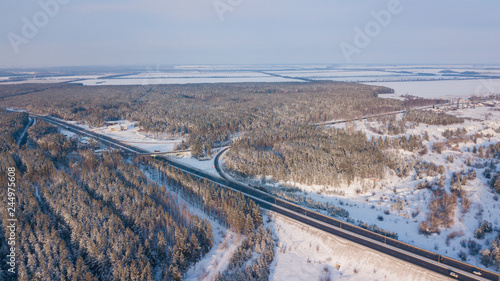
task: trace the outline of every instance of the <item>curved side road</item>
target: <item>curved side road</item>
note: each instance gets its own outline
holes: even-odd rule
[[[391,239],[364,229],[304,208],[281,199],[242,183],[236,181],[224,174],[219,164],[221,154],[225,152],[227,148],[216,155],[215,166],[221,177],[206,172],[165,157],[156,157],[175,167],[196,177],[206,179],[225,187],[242,193],[247,197],[252,199],[261,207],[281,214],[316,228],[365,246],[449,277],[453,276],[458,280],[487,280],[500,281],[500,275],[486,270],[415,247],[397,240]],[[30,114],[33,118],[38,118],[72,132],[93,138],[106,145],[127,152],[135,154],[152,154],[147,151],[121,142],[52,117]]]

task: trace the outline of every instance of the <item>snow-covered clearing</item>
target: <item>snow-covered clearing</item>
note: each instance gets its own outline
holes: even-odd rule
[[[215,155],[218,153],[219,149],[214,149],[213,151],[212,149],[213,156],[211,159],[205,160],[200,160],[189,155],[186,156],[181,158],[173,158],[172,160],[185,164],[203,171],[208,172],[215,175],[218,175],[217,170],[216,172],[214,160],[215,160]]]
[[[380,280],[430,281],[448,279],[443,276],[406,262],[354,243],[308,226],[268,210],[267,215],[273,220],[266,224],[273,232],[278,241],[276,255],[271,267],[271,281],[314,280],[347,280],[351,281]]]
[[[378,66],[342,66],[332,69],[311,69],[307,70],[301,69],[279,71],[281,70],[270,71],[273,73],[290,77],[307,78],[317,80],[326,80],[350,82],[375,83],[383,83],[391,81],[412,81],[445,80],[453,80],[472,79],[480,77],[499,77],[500,73],[495,69],[490,69],[486,67],[462,66],[396,66],[388,66],[380,65]]]
[[[221,239],[205,256],[205,257],[196,264],[190,268],[184,277],[184,280],[198,281],[201,280],[212,280],[218,272],[223,272],[228,266],[231,256],[240,245],[244,237],[228,230],[225,234],[219,235]]]

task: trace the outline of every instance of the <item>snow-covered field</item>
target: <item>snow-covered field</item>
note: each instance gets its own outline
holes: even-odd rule
[[[303,82],[303,81],[294,79],[290,79],[272,76],[263,76],[259,77],[203,77],[181,78],[152,78],[154,79],[142,78],[144,79],[137,78],[125,79],[127,78],[115,79],[94,79],[79,81],[74,83],[81,83],[86,86],[99,85],[143,85],[166,84],[186,84],[209,83],[232,83],[255,82]]]
[[[427,77],[415,75],[396,75],[395,76],[393,72],[392,75],[370,76],[332,77],[316,77],[310,79],[317,80],[325,80],[343,82],[348,82],[368,84],[372,82],[375,86],[375,83],[404,82],[409,81],[418,82],[431,81],[429,80],[438,81],[443,81],[445,80],[456,81],[457,77]]]
[[[457,80],[435,81],[416,81],[394,82],[378,82],[364,83],[364,84],[388,87],[395,90],[395,94],[388,94],[380,95],[380,97],[389,98],[397,98],[402,95],[410,95],[427,98],[439,98],[462,97],[468,97],[474,95],[484,95],[500,93],[500,79],[471,79],[467,80]]]
[[[133,78],[153,79],[160,78],[230,78],[253,77],[268,77],[270,76],[259,72],[247,71],[196,71],[162,72],[147,72],[121,77],[126,79]]]
[[[69,79],[38,79],[34,78],[36,79],[17,80],[10,81],[4,80],[0,83],[0,85],[8,85],[23,84],[36,83],[43,84],[47,84],[60,83],[72,81]]]
[[[270,211],[266,215],[272,219],[267,225],[273,232],[278,241],[275,259],[271,265],[270,281],[333,280],[366,281],[364,280],[425,281],[444,280],[448,278],[414,265],[381,253],[341,238],[313,228]]]

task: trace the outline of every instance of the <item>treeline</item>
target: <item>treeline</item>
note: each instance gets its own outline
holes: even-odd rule
[[[5,109],[0,109],[0,150],[5,151],[12,150],[16,145],[17,147],[17,142],[21,136],[22,133],[29,122],[28,113],[24,112],[7,113]]]
[[[68,120],[82,121],[91,126],[103,126],[105,122],[120,119],[136,120],[146,131],[166,133],[172,136],[180,136],[189,135],[186,145],[195,150],[195,155],[200,156],[209,154],[210,149],[229,139],[235,133],[256,128],[269,127],[285,124],[297,124],[314,123],[336,119],[347,119],[403,109],[402,102],[397,100],[377,98],[378,93],[390,91],[388,88],[351,83],[331,82],[312,82],[310,83],[250,83],[173,85],[139,86],[98,86],[92,87],[73,84],[42,85],[30,84],[0,86],[0,96],[5,96],[0,101],[0,105],[26,109],[34,113],[48,114]]]
[[[273,180],[290,181],[311,185],[312,184],[331,186],[335,186],[343,182],[349,184],[356,179],[367,178],[383,178],[387,166],[401,175],[407,175],[411,170],[405,162],[384,151],[390,148],[401,148],[412,152],[422,147],[422,138],[414,135],[394,138],[374,138],[368,139],[366,135],[359,131],[352,131],[344,129],[324,128],[319,128],[306,125],[297,125],[295,126],[283,126],[276,128],[264,128],[252,131],[233,144],[225,159],[225,164],[229,170],[241,176],[272,176]]]
[[[422,123],[430,125],[443,125],[443,126],[460,123],[464,123],[464,118],[457,117],[453,115],[442,112],[437,113],[432,111],[426,110],[407,110],[403,117],[403,121],[408,122]]]
[[[274,241],[269,229],[264,230],[260,210],[254,201],[245,198],[242,193],[235,192],[221,187],[206,180],[201,180],[185,173],[181,173],[164,161],[149,157],[135,157],[135,162],[145,168],[153,179],[169,186],[189,203],[202,209],[221,224],[236,232],[246,236],[242,244],[233,255],[226,270],[217,274],[214,280],[268,280],[270,272],[270,265],[274,258]]]

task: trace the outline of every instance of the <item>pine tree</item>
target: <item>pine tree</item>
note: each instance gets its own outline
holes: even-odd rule
[[[247,214],[246,218],[245,227],[245,234],[248,235],[253,231],[255,227],[254,228],[253,220],[250,215],[251,214]]]
[[[495,181],[494,184],[494,188],[496,192],[500,193],[500,176],[497,176]]]
[[[169,274],[168,274],[172,280],[177,281],[182,281],[183,277],[183,276],[179,270],[177,266],[171,265],[168,270]]]
[[[192,233],[190,238],[191,252],[190,257],[191,255],[191,261],[195,263],[196,263],[200,260],[201,256],[201,248],[199,244],[199,242],[195,234],[193,233]]]

